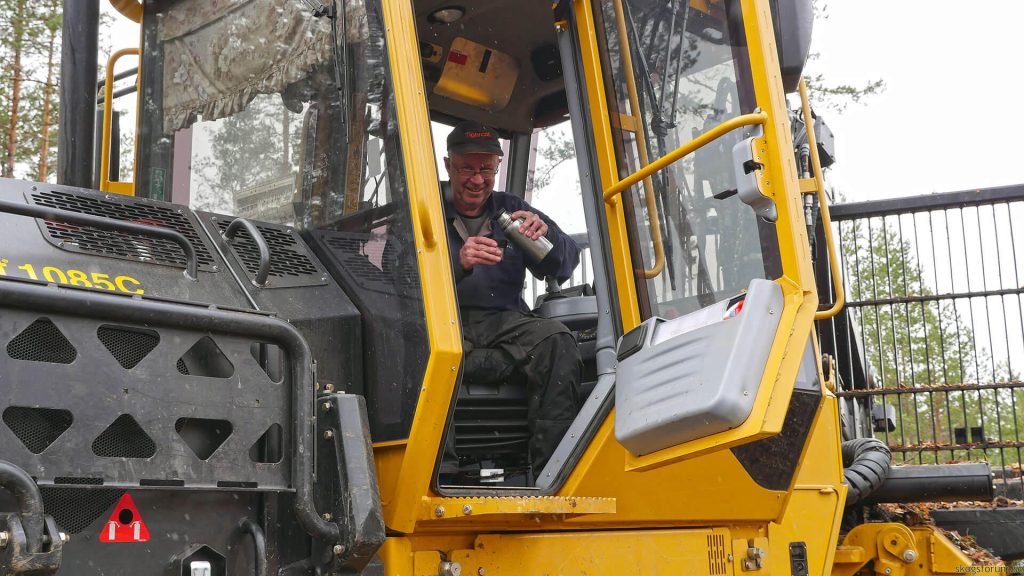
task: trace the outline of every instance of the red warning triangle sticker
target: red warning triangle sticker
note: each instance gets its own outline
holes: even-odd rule
[[[144,542],[149,540],[149,532],[133,500],[129,494],[125,493],[121,498],[100,533],[99,540],[106,543]]]

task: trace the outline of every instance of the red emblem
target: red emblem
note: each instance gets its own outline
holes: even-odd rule
[[[452,62],[458,65],[466,65],[468,59],[468,55],[454,50],[450,50],[448,57],[448,61]]]
[[[149,540],[149,532],[138,510],[129,494],[125,493],[119,501],[110,517],[100,533],[99,541],[109,543],[144,542]]]

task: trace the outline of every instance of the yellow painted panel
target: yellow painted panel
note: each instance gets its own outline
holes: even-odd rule
[[[405,169],[410,199],[431,355],[428,362],[407,446],[388,449],[387,462],[378,468],[384,497],[384,520],[389,529],[409,533],[414,528],[422,497],[430,495],[430,482],[455,386],[461,352],[461,339],[438,181],[432,147],[423,145],[431,141],[430,124],[424,96],[424,87],[411,3],[399,0],[385,0],[383,4],[389,60],[392,72]]]
[[[452,43],[440,79],[433,89],[436,94],[469,104],[494,112],[504,109],[509,103],[520,72],[518,62],[509,55],[462,37],[456,37]]]
[[[733,573],[728,548],[732,539],[727,529],[585,532],[554,534],[508,535],[489,535],[478,537],[474,550],[456,550],[449,558],[460,563],[463,574],[484,574],[488,576],[553,575],[566,576],[644,574],[686,574],[690,576],[722,576]]]

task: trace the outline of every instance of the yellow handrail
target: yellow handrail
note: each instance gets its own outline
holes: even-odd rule
[[[112,189],[111,182],[109,178],[110,144],[113,103],[114,66],[121,57],[132,55],[140,56],[140,50],[136,48],[126,48],[114,52],[108,60],[105,76],[103,120],[101,150],[100,179],[100,190],[115,192],[121,194],[132,195],[132,186],[122,186],[129,183],[118,183],[117,189]]]
[[[839,271],[840,263],[836,256],[836,251],[833,236],[829,208],[813,125],[805,81],[801,79],[799,87],[802,105],[802,111],[806,130],[816,189],[822,220],[823,232],[826,242],[831,273],[835,295],[835,299],[832,307],[826,310],[816,312],[814,319],[818,321],[835,317],[845,304],[845,291]]]
[[[653,243],[655,260],[652,268],[643,270],[645,279],[652,279],[661,273],[665,265],[665,254],[660,227],[660,222],[653,185],[649,179],[644,179],[644,192]],[[623,47],[621,54],[625,75],[631,114],[638,114],[640,110],[638,92],[636,86],[633,65],[629,45],[624,13],[621,1],[614,2],[616,17],[617,31]],[[638,158],[641,165],[647,165],[649,160],[643,124],[638,118],[635,124],[636,141]]]
[[[647,178],[651,175],[683,157],[692,153],[712,141],[740,127],[757,124],[764,124],[767,120],[767,115],[763,112],[755,112],[730,119],[718,125],[694,139],[642,168],[604,191],[604,202],[610,202],[613,198],[641,180]]]

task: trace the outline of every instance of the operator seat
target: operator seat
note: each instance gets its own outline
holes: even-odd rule
[[[510,356],[500,349],[486,348],[473,348],[468,342],[464,342],[463,372],[453,418],[453,443],[458,460],[458,471],[453,483],[461,485],[495,484],[508,485],[528,485],[532,483],[529,454],[528,399],[525,380]]]
[[[453,417],[453,438],[448,441],[458,457],[458,475],[442,478],[442,484],[524,486],[533,485],[534,475],[541,471],[531,469],[529,453],[530,431],[528,417],[528,395],[525,379],[510,356],[500,349],[474,347],[465,341],[462,376]],[[538,297],[534,312],[540,316],[559,320],[571,330],[576,338],[584,365],[581,387],[584,397],[590,393],[596,380],[594,331],[597,321],[596,300],[589,285],[576,286],[562,291],[555,282],[549,281],[547,293]]]

